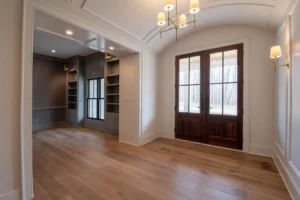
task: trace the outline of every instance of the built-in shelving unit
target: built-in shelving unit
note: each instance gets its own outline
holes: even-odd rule
[[[105,73],[106,83],[106,108],[105,127],[106,131],[112,134],[117,135],[118,135],[119,123],[119,93],[120,80],[119,69],[119,59],[115,58],[111,59],[106,61]]]
[[[78,70],[68,71],[68,109],[75,110],[77,110],[77,88],[78,74]]]
[[[67,103],[68,107],[67,112],[67,122],[71,125],[77,126],[81,126],[83,124],[84,116],[84,75],[85,59],[79,56],[75,56],[68,59],[68,64],[67,64],[69,69],[67,73],[68,74],[68,78],[67,99]]]
[[[107,61],[106,66],[106,73],[107,87],[106,91],[107,95],[107,103],[106,111],[112,113],[119,113],[119,68],[119,60],[117,59],[113,59],[115,60]]]

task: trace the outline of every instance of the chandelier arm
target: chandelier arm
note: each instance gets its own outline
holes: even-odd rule
[[[160,31],[160,33],[163,33],[177,28],[175,27],[170,28],[165,30]]]
[[[168,20],[176,27],[177,26],[173,20],[169,18]]]

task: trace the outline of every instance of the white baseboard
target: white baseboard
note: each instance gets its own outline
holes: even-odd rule
[[[158,138],[159,136],[160,138],[160,133],[158,132],[149,132],[151,133],[147,133],[143,135],[142,135],[139,145],[142,146]]]
[[[45,129],[58,127],[59,126],[65,125],[68,124],[64,121],[60,122],[55,122],[47,124],[45,124],[33,125],[32,128],[34,131],[39,130]]]
[[[18,190],[15,190],[6,194],[0,195],[0,200],[21,200],[22,198],[21,189],[16,189]]]
[[[249,153],[257,155],[272,157],[274,156],[274,153],[272,148],[270,147],[255,145],[251,145],[250,143],[250,148]]]
[[[289,192],[293,200],[297,200],[300,199],[300,188],[298,184],[297,186],[297,182],[300,183],[300,178],[297,173],[297,171],[294,171],[293,167],[290,162],[285,161],[285,158],[281,156],[281,154],[280,149],[278,149],[275,145],[274,152],[274,156],[273,158],[276,165],[280,173],[281,177],[282,177]]]

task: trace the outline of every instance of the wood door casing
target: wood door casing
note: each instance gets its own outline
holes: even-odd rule
[[[175,137],[181,139],[193,141],[235,149],[242,149],[243,141],[243,95],[243,44],[239,44],[220,48],[178,56],[176,58],[176,82],[175,89],[176,87],[175,126]],[[195,56],[201,56],[201,114],[184,113],[180,113],[178,109],[179,101],[179,60],[185,58],[192,57]],[[212,84],[210,80],[210,55],[218,52],[222,52],[222,82],[218,83],[222,91],[222,114],[211,114],[210,111],[211,108],[210,103],[210,88]],[[232,82],[226,82],[224,76],[225,60],[225,53],[232,51],[236,52],[236,67],[237,65],[236,81]],[[231,115],[227,113],[225,115],[224,95],[228,84],[234,85],[236,88],[236,95],[235,114]]]

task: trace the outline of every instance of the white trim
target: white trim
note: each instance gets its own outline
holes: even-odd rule
[[[289,161],[290,168],[291,167],[294,171],[295,173],[298,177],[300,180],[300,172],[298,168],[296,167],[292,161]]]
[[[0,200],[21,200],[21,189],[17,189],[17,190],[12,191],[2,195],[0,195]]]
[[[269,147],[257,145],[250,145],[250,149],[249,153],[251,153],[257,155],[262,155],[264,156],[273,157],[273,151],[272,147]]]
[[[143,39],[138,37],[132,33],[128,31],[127,31],[114,23],[100,16],[99,15],[99,14],[94,12],[87,9],[86,6],[87,5],[89,0],[86,0],[82,7],[83,10],[92,15],[104,21],[117,28],[125,33],[130,35],[135,38],[141,41],[143,41]]]
[[[297,200],[300,199],[300,189],[297,185],[291,173],[295,173],[293,171],[289,170],[290,166],[289,167],[283,159],[285,159],[278,153],[278,149],[275,147],[273,151],[274,151],[274,155],[273,159],[280,174],[283,179],[287,189],[288,189],[289,193],[293,200]]]
[[[278,142],[275,142],[275,145],[283,157],[285,156],[285,152]]]
[[[139,146],[142,146],[146,144],[151,142],[152,141],[153,141],[159,137],[160,137],[159,134],[159,132],[149,132],[151,133],[144,134],[142,135]]]
[[[235,40],[217,44],[194,49],[186,51],[179,51],[172,54],[172,64],[174,60],[175,62],[175,57],[178,55],[186,54],[194,52],[217,48],[227,46],[238,44],[243,44],[244,56],[244,95],[244,100],[243,104],[244,109],[243,134],[243,151],[246,152],[250,152],[250,114],[251,110],[249,100],[250,102],[250,97],[251,87],[250,82],[251,76],[250,78],[251,73],[249,72],[250,68],[250,58],[249,60],[250,46],[249,39],[245,38],[243,39]],[[172,111],[170,111],[172,114],[172,119],[171,123],[175,128],[175,113],[174,109],[173,109],[176,103],[175,100],[175,89],[172,94]],[[175,85],[175,76],[172,76],[172,85]],[[173,67],[172,70],[171,74],[175,74],[175,67]],[[166,131],[161,131],[164,132]]]

